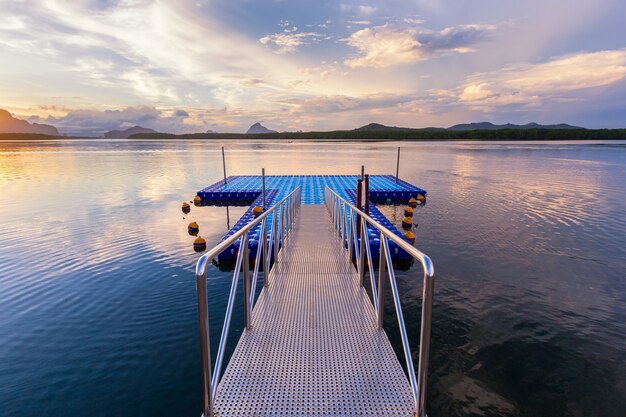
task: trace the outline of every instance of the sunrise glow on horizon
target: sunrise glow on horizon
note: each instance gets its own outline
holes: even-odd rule
[[[592,128],[626,128],[626,30],[623,25],[626,3],[616,0],[530,0],[522,3],[485,0],[447,2],[438,0],[408,1],[215,1],[101,0],[79,1],[0,1],[0,108],[31,122],[53,124],[62,134],[100,136],[106,131],[138,125],[164,132],[243,132],[256,121],[278,131],[352,129],[371,122],[408,127],[448,126],[458,123],[486,121],[497,123],[563,123]]]

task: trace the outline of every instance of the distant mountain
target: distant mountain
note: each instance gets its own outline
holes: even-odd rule
[[[354,129],[354,131],[365,132],[371,132],[394,131],[423,131],[442,130],[446,129],[440,128],[431,127],[421,128],[409,128],[392,126],[388,126],[377,123],[370,123],[370,124]]]
[[[128,139],[131,135],[140,134],[146,134],[157,133],[155,130],[138,126],[135,126],[128,129],[122,131],[118,130],[109,131],[104,134],[104,138],[115,139]]]
[[[370,124],[354,129],[356,131],[382,131],[403,130],[409,130],[409,128],[395,127],[386,126],[378,123],[370,123]]]
[[[53,136],[60,136],[60,134],[56,127],[47,124],[29,123],[28,121],[15,118],[6,110],[0,109],[0,133],[22,133],[41,134]]]
[[[510,124],[496,125],[489,122],[479,122],[481,123],[458,124],[448,128],[448,130],[459,131],[484,130],[511,129],[583,129],[580,127],[573,126],[566,124],[542,125],[535,123],[530,123],[523,125]]]
[[[277,133],[276,131],[268,129],[259,123],[258,122],[254,124],[247,130],[246,134],[256,134],[273,133]]]
[[[472,123],[455,125],[446,129],[442,128],[429,127],[423,128],[409,128],[383,125],[378,123],[373,123],[354,129],[354,131],[367,132],[396,131],[402,131],[406,132],[413,131],[435,131],[439,130],[462,131],[487,130],[512,129],[582,129],[584,128],[569,125],[567,124],[543,125],[535,123],[530,123],[523,125],[507,124],[501,125],[497,125],[487,122],[481,122],[479,123]]]

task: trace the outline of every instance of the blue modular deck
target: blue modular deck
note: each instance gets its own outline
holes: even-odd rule
[[[352,175],[292,175],[290,176],[266,176],[266,207],[270,207],[300,186],[301,192],[302,204],[324,204],[324,188],[327,186],[352,203],[356,201],[356,187],[358,176]],[[202,205],[251,205],[242,217],[224,237],[230,236],[253,219],[252,207],[261,205],[262,180],[260,176],[229,176],[224,184],[223,180],[201,190],[197,194],[202,200]],[[371,216],[400,237],[404,236],[376,207],[374,203],[379,202],[405,203],[419,195],[426,195],[426,191],[399,179],[397,183],[395,177],[390,175],[369,175],[370,211]],[[259,239],[260,225],[251,231],[249,243],[251,258],[255,256]],[[238,244],[234,244],[229,250],[223,252],[218,258],[218,262],[232,262],[237,252]],[[373,257],[377,260],[380,242],[378,234],[371,230],[369,236]],[[393,259],[405,259],[410,256],[390,241]],[[268,230],[271,230],[271,215],[268,219]]]

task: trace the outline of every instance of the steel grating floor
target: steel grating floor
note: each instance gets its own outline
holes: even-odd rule
[[[365,290],[358,285],[358,276],[334,232],[324,205],[302,205],[295,227],[284,250],[279,254],[279,261],[269,278],[270,285],[262,291],[252,314],[252,329],[244,331],[217,390],[215,401],[215,413],[221,417],[304,416],[413,416],[413,400],[408,380],[384,332],[375,329],[375,312]]]

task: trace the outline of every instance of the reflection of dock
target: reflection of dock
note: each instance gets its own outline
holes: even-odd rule
[[[299,187],[302,195],[302,204],[322,204],[324,200],[324,191],[326,186],[352,203],[356,203],[356,187],[358,176],[342,175],[294,175],[290,176],[265,176],[266,190],[265,200],[268,207],[272,205]],[[202,200],[202,205],[220,205],[251,206],[225,236],[227,238],[250,222],[254,217],[252,211],[253,206],[262,206],[262,176],[230,176],[226,181],[220,181],[196,193]],[[378,209],[374,203],[406,203],[419,195],[426,196],[426,191],[410,184],[391,175],[369,175],[369,183],[370,215],[399,237],[404,239],[402,234]],[[392,259],[410,259],[409,255],[391,242]],[[234,262],[235,246],[232,251],[226,251],[219,256],[219,262],[227,265]],[[369,230],[369,236],[374,256],[378,255],[380,241],[373,230]],[[252,232],[250,242],[252,256],[260,239],[260,230],[257,226]]]
[[[203,412],[206,417],[303,416],[424,416],[434,274],[430,259],[329,188],[324,193],[326,205],[300,205],[301,189],[297,188],[258,218],[234,233],[199,259],[196,271],[203,389]],[[421,263],[424,269],[422,323],[417,377],[403,317],[390,251],[392,241]],[[207,267],[212,259],[224,251],[235,241],[239,242],[233,279],[215,365],[211,368],[206,287]],[[224,355],[238,284],[242,275],[245,329],[223,374]],[[405,373],[382,327],[386,287],[390,287],[404,351]],[[359,228],[364,231],[371,227],[377,231],[381,244],[378,275],[374,273],[370,245],[361,243],[356,233]],[[249,267],[249,232],[257,226],[262,231],[258,249]],[[363,286],[366,279],[370,284],[372,298]],[[257,286],[262,282],[262,289],[258,295]],[[269,218],[275,219],[270,228]]]

